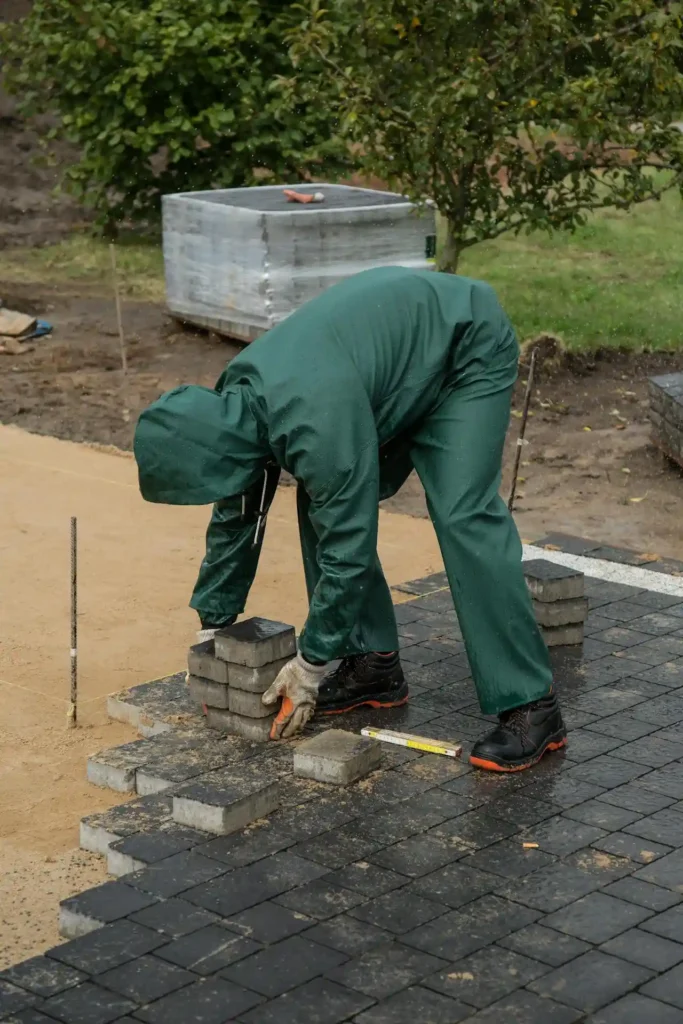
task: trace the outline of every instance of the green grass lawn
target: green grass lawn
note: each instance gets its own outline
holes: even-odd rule
[[[569,348],[587,350],[607,346],[646,350],[683,349],[683,204],[678,193],[671,192],[660,203],[648,202],[628,212],[607,211],[592,215],[588,224],[572,235],[567,233],[522,235],[484,243],[464,252],[460,272],[488,280],[496,289],[522,340],[547,331],[561,336]],[[85,234],[77,234],[57,245],[29,249],[0,251],[0,283],[25,282],[76,285],[82,283],[108,292],[112,286],[108,245]],[[131,298],[164,301],[163,264],[160,246],[126,238],[116,248],[122,291]]]
[[[548,331],[561,336],[569,348],[586,350],[609,346],[641,350],[683,349],[683,203],[679,193],[670,192],[659,202],[644,203],[628,212],[605,211],[592,215],[587,225],[574,233],[536,234],[507,237],[478,245],[464,252],[459,270],[464,274],[485,279],[495,287],[522,340]]]

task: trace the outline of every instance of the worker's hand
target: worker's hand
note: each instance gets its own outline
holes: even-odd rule
[[[272,725],[270,735],[271,739],[286,739],[301,731],[314,713],[320,683],[327,670],[327,665],[311,665],[299,653],[282,668],[274,682],[263,695],[262,700],[264,704],[273,704],[280,696],[282,700],[281,708]]]

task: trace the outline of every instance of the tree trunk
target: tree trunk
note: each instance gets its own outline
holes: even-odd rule
[[[445,231],[442,238],[438,260],[438,270],[443,272],[456,274],[461,251],[459,235],[455,224],[444,217],[445,227]]]

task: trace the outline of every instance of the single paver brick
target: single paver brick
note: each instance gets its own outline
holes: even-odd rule
[[[584,573],[546,560],[539,559],[525,562],[523,566],[525,578],[529,589],[534,600],[542,602],[550,602],[579,599],[584,597]]]
[[[228,708],[233,714],[255,719],[267,718],[272,719],[272,705],[264,705],[261,693],[254,693],[235,688],[230,688],[228,694]]]
[[[280,805],[278,781],[268,778],[261,779],[254,775],[241,775],[235,772],[211,782],[197,783],[184,788],[173,798],[173,817],[179,823],[220,835],[231,833],[272,812]]]
[[[217,657],[232,664],[256,668],[296,654],[295,628],[280,622],[254,617],[224,628],[218,631],[215,637],[215,653]]]
[[[189,678],[190,693],[193,700],[199,704],[224,709],[228,709],[228,702],[229,688],[227,683],[217,682],[191,674]],[[219,662],[223,665],[227,668],[227,663]]]
[[[537,621],[543,627],[549,627],[553,628],[584,623],[588,612],[588,600],[584,598],[575,598],[575,599],[552,601],[545,601],[533,600],[533,606]]]
[[[144,909],[156,901],[155,896],[143,893],[138,890],[119,881],[112,881],[91,889],[61,902],[59,914],[59,931],[62,936],[74,939],[87,934],[137,911]]]
[[[582,644],[584,640],[583,624],[571,625],[559,626],[551,628],[542,628],[542,634],[546,644],[548,647],[571,646],[578,646]]]
[[[284,666],[290,660],[288,656],[259,667],[250,667],[233,664],[229,665],[230,688],[261,694],[270,686]]]
[[[235,714],[229,711],[209,707],[207,710],[206,723],[209,728],[241,737],[254,742],[267,742],[270,737],[271,724],[275,717],[275,713],[271,713],[266,717],[257,719]]]
[[[341,785],[347,785],[362,777],[378,767],[381,761],[382,751],[381,745],[378,741],[341,730],[330,729],[300,744],[294,752],[293,761],[295,775],[316,780]]]
[[[190,675],[220,684],[228,685],[228,666],[225,661],[215,656],[214,640],[212,639],[190,647],[188,654],[188,671]]]
[[[137,1008],[135,1003],[129,999],[109,991],[89,982],[85,983],[48,999],[43,1008],[49,1016],[68,1024],[109,1024]]]

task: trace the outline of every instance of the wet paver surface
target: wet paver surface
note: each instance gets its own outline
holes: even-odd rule
[[[557,685],[570,734],[569,747],[527,772],[498,777],[472,770],[465,759],[468,746],[491,726],[478,709],[458,625],[442,574],[406,586],[411,599],[397,607],[404,665],[411,688],[411,704],[391,712],[357,711],[331,723],[357,732],[366,723],[462,741],[467,747],[462,761],[387,746],[381,770],[345,789],[291,777],[291,746],[273,745],[242,758],[235,768],[281,772],[281,808],[240,833],[220,838],[171,823],[171,790],[141,799],[150,812],[116,810],[129,820],[113,838],[138,869],[66,903],[95,929],[0,974],[0,1020],[14,1024],[224,1024],[230,1020],[248,1024],[430,1024],[575,1024],[683,1024],[683,598],[587,578],[590,609],[584,647],[553,651]]]

